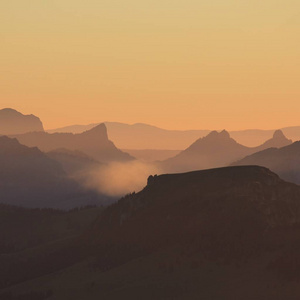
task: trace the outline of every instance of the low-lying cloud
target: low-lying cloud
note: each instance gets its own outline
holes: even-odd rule
[[[87,174],[86,181],[85,185],[89,188],[95,189],[101,193],[111,196],[121,196],[132,192],[141,190],[147,183],[147,178],[151,175],[159,173],[159,168],[152,164],[145,163],[136,161],[121,163],[123,162],[114,162],[104,166],[98,168],[91,171]]]

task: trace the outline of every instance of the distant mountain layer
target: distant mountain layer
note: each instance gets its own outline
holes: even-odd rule
[[[100,162],[119,161],[128,161],[134,159],[130,155],[118,149],[108,138],[106,127],[103,123],[93,128],[80,134],[64,133],[54,133],[52,134],[44,132],[36,132],[13,136],[21,143],[30,147],[38,147],[41,151],[47,152],[62,148],[73,150],[80,151],[97,160]]]
[[[7,108],[5,109],[0,110],[0,135],[7,135],[20,134],[30,132],[40,132],[44,131],[43,125],[39,118],[33,115],[24,115],[12,109]]]
[[[112,122],[105,122],[110,138],[114,141],[118,148],[125,149],[133,149],[138,150],[151,149],[174,150],[185,149],[196,140],[207,135],[212,130],[167,130],[145,124],[135,124],[131,125],[122,123]],[[230,135],[238,142],[249,147],[256,147],[272,137],[274,130],[263,130],[255,129],[253,130],[229,131]],[[97,126],[97,124],[91,124],[87,125],[76,125],[51,130],[47,131],[50,133],[59,132],[66,132],[79,133]],[[300,139],[300,126],[296,126],[294,127],[288,127],[280,129],[286,136],[295,141]]]
[[[13,139],[3,136],[0,140],[0,203],[4,203],[12,205],[16,205],[33,208],[40,207],[68,209],[81,206],[101,204],[110,199],[109,198],[91,191],[87,191],[81,188],[79,184],[68,177],[62,167],[59,163],[51,159],[37,148],[30,148],[19,143],[17,139]]]
[[[186,149],[174,157],[163,161],[160,165],[165,172],[181,172],[227,166],[235,161],[255,152],[272,147],[282,147],[290,144],[293,142],[287,139],[282,132],[279,130],[274,133],[272,138],[267,141],[260,146],[251,148],[240,144],[230,137],[229,133],[224,130],[221,132],[213,131],[205,137],[199,139]]]
[[[270,148],[263,151],[258,152],[248,156],[232,164],[234,165],[257,165],[266,167],[270,169],[274,172],[278,174],[284,179],[288,181],[300,184],[300,142],[296,142],[292,144],[279,149],[275,148]]]

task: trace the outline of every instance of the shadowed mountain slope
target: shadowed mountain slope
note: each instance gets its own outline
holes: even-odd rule
[[[91,204],[100,204],[102,199],[103,201],[107,198],[99,196],[95,193],[84,190],[74,181],[68,178],[62,166],[57,162],[51,159],[37,148],[30,148],[20,144],[17,140],[2,136],[0,139],[0,202],[14,205],[18,205],[26,207],[43,207],[62,208],[66,209],[78,206],[85,206]]]
[[[57,149],[46,153],[48,157],[60,163],[62,166],[65,172],[71,176],[77,176],[75,175],[83,172],[87,172],[96,168],[98,168],[102,165],[98,161],[89,156],[84,153],[77,150],[71,150],[60,148],[62,149]]]
[[[300,184],[300,143],[299,141],[292,144],[278,149],[274,148],[267,149],[263,151],[258,152],[244,158],[232,164],[234,165],[258,165],[266,167],[270,169],[280,175],[284,179],[288,181]]]
[[[17,111],[9,108],[5,108],[5,109],[0,110],[0,135],[5,135],[20,134],[30,132],[35,132],[44,131],[43,125],[39,118],[33,115],[24,115]]]
[[[273,136],[273,138],[267,141],[262,145],[258,147],[252,148],[247,147],[240,144],[230,137],[229,133],[225,129],[221,132],[213,131],[205,137],[199,139],[186,149],[174,157],[164,161],[161,164],[163,169],[167,172],[177,172],[190,171],[200,169],[205,169],[226,166],[233,162],[257,151],[271,147],[280,147],[293,143],[285,137],[281,131],[276,131]]]
[[[101,162],[118,161],[128,161],[134,159],[130,155],[118,149],[108,138],[106,128],[104,124],[101,124],[93,128],[80,134],[64,133],[55,133],[51,134],[43,132],[37,132],[14,136],[19,140],[19,142],[30,147],[37,147],[43,151],[47,152],[61,148],[72,150],[77,150],[83,152],[88,155]]]

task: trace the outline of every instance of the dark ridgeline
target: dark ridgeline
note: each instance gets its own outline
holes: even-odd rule
[[[278,174],[282,178],[293,183],[300,184],[300,143],[299,141],[290,145],[280,148],[271,148],[255,153],[244,158],[232,164],[235,165],[258,165],[266,167],[270,169],[274,172]]]
[[[25,115],[13,109],[7,108],[0,110],[0,135],[7,135],[20,134],[30,132],[43,132],[44,130],[43,125],[39,118],[33,115]]]
[[[0,138],[0,198],[2,203],[27,207],[46,207],[68,209],[80,206],[100,204],[111,199],[103,195],[99,195],[95,192],[83,189],[78,183],[68,177],[63,168],[59,163],[50,158],[36,147],[32,148],[22,145],[16,139],[12,139],[2,135]]]
[[[4,292],[22,295],[31,292],[42,293],[51,290],[55,299],[128,299],[265,299],[300,299],[300,288],[298,282],[300,275],[300,187],[282,180],[266,168],[255,166],[231,167],[179,174],[174,174],[149,177],[148,184],[141,192],[128,195],[104,210],[88,229],[74,241],[58,246],[45,247],[37,251],[32,250],[23,255],[0,257],[0,265],[11,267],[8,273],[5,268],[0,269],[2,287],[14,285],[18,282],[24,282],[21,286],[13,286]],[[9,266],[10,259],[15,259],[18,263]],[[51,276],[40,277],[51,272]],[[70,265],[72,269],[63,269]],[[29,272],[20,272],[26,268]]]
[[[239,159],[241,159],[247,155],[272,147],[282,147],[290,144],[293,142],[287,139],[280,130],[275,132],[272,138],[268,140],[263,144],[257,147],[250,148],[240,144],[230,137],[229,133],[225,129],[221,132],[213,131],[205,137],[197,140],[189,147],[174,157],[164,161],[159,164],[165,172],[183,172],[202,169],[206,169],[226,166]]]
[[[42,151],[47,152],[63,148],[70,150],[80,151],[102,163],[114,161],[129,161],[135,159],[128,154],[119,150],[108,138],[107,131],[104,124],[101,124],[93,128],[80,134],[64,133],[55,133],[51,134],[44,132],[34,132],[13,136],[22,144],[31,147],[38,147]]]

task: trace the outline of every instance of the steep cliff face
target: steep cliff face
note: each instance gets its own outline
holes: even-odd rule
[[[30,132],[43,132],[44,130],[43,125],[39,118],[33,115],[24,115],[17,111],[9,108],[4,109],[0,110],[0,135],[7,135],[20,134]]]

